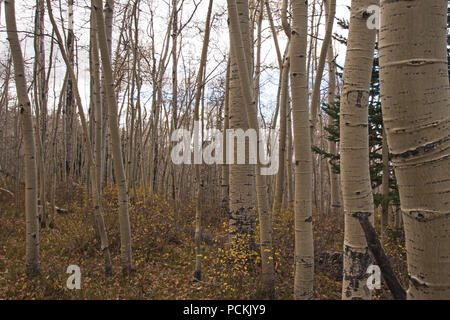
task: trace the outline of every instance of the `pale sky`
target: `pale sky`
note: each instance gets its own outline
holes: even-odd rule
[[[75,23],[75,34],[79,48],[78,52],[79,60],[79,86],[85,109],[89,106],[89,71],[88,56],[89,32],[89,0],[75,0],[76,6],[74,11]],[[185,22],[192,14],[195,2],[200,4],[189,27],[183,33],[183,53],[185,57],[195,57],[187,67],[196,72],[196,62],[200,56],[203,34],[198,31],[203,28],[208,4],[208,0],[185,0],[182,16],[180,20]],[[208,57],[208,73],[213,72],[212,77],[223,77],[226,63],[217,68],[218,64],[228,52],[228,31],[226,21],[226,0],[215,0],[213,13],[216,14],[215,27],[211,34],[211,42]],[[147,33],[148,23],[150,16],[150,8],[152,8],[155,15],[155,27],[158,32],[156,36],[156,45],[161,47],[168,20],[169,5],[171,1],[155,0],[141,0],[140,35],[141,46],[150,42]],[[26,32],[33,32],[34,0],[16,1],[16,8],[18,27],[22,32],[19,37],[26,40],[23,44],[23,49],[28,65],[28,70],[32,71],[33,48],[32,35]],[[269,69],[261,75],[261,103],[266,106],[264,112],[269,117],[275,108],[278,79],[278,71]],[[55,95],[53,89],[58,95],[65,73],[65,67],[59,55],[56,67],[53,71],[50,86],[49,110],[53,109]],[[277,60],[272,38],[263,40],[262,53],[263,64],[270,66],[277,66]],[[8,54],[8,47],[4,17],[4,9],[2,4],[0,23],[0,58],[2,62],[6,61]],[[337,18],[349,18],[349,12],[346,6],[351,1],[337,0]],[[335,51],[338,56],[338,63],[343,66],[345,55],[345,47],[334,41]],[[268,21],[264,21],[263,28],[263,37],[271,36]],[[58,1],[54,1],[55,5],[53,9],[61,30],[60,16],[58,6]],[[286,41],[284,33],[280,31],[279,38],[281,48],[283,52]],[[62,16],[67,24],[66,0],[61,0],[63,7]],[[115,34],[117,38],[117,28],[121,21],[121,17],[117,14],[115,18]],[[335,23],[334,31],[346,36],[347,34]],[[46,22],[46,32],[51,34],[51,24],[47,17]],[[184,75],[184,71],[180,60],[180,80]],[[142,99],[144,103],[151,94],[150,90]],[[50,40],[48,37],[46,50],[48,55],[50,45]],[[170,78],[171,70],[170,63],[166,75]],[[321,28],[320,37],[323,37],[324,28]],[[274,18],[279,16],[278,12],[273,12]],[[120,0],[116,2],[123,4],[125,0]],[[275,25],[280,25],[280,21],[275,21]],[[145,107],[149,110],[149,102]],[[54,50],[58,50],[56,44]]]

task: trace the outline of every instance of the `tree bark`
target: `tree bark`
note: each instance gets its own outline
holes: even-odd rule
[[[92,145],[87,123],[80,94],[78,88],[77,78],[70,62],[70,59],[62,43],[63,43],[62,38],[54,18],[50,0],[46,0],[49,17],[54,31],[57,38],[59,47],[68,72],[67,77],[67,81],[71,76],[73,88],[72,87],[78,109],[83,131],[87,143],[86,152],[87,150],[88,167],[90,179],[88,182],[93,188],[95,212],[96,219],[99,233],[100,233],[101,247],[105,263],[105,272],[108,276],[112,269],[107,235],[103,217],[101,200],[99,191],[97,187],[96,176],[96,167],[95,160],[92,149]]]
[[[335,104],[336,90],[336,70],[334,52],[333,48],[332,41],[330,41],[327,57],[328,61],[328,91],[327,102],[329,106],[333,106]],[[339,183],[339,175],[333,172],[331,161],[329,161],[328,165],[329,166],[330,184],[330,203],[331,213],[334,215],[340,214],[341,210],[341,201]],[[332,155],[337,155],[336,142],[332,141],[328,141],[328,153]],[[330,126],[333,120],[329,115],[327,124]]]
[[[401,209],[403,213],[409,280],[408,299],[450,299],[450,243],[449,239],[450,219],[450,126],[449,87],[447,49],[447,1],[441,0],[417,1],[393,1],[381,0],[380,56],[380,80],[384,124],[400,194]]]
[[[390,168],[389,153],[386,134],[385,130],[383,130],[383,134],[382,157],[383,166],[382,177],[382,197],[383,197],[382,201],[381,224],[381,240],[383,244],[386,239],[386,231],[388,224],[389,205],[390,201],[389,202],[390,178]]]
[[[247,126],[256,131],[258,142],[258,146],[261,146],[256,104],[253,83],[250,79],[251,70],[248,63],[249,57],[245,54],[251,51],[245,49],[249,47],[248,37],[244,37],[248,32],[248,3],[248,1],[227,0],[230,23],[230,36],[232,56],[236,64],[239,75],[239,80],[240,88],[247,116]],[[274,276],[273,253],[272,243],[271,220],[268,204],[268,197],[263,177],[261,174],[261,166],[258,160],[256,165],[254,165],[254,173],[256,180],[257,208],[260,224],[260,245],[262,272],[262,292],[265,297],[272,298],[275,296],[274,287]],[[244,21],[239,20],[240,16]]]
[[[376,31],[368,29],[367,22],[369,15],[366,11],[369,6],[377,4],[377,0],[352,0],[351,12],[347,50],[343,79],[343,91],[341,96],[340,109],[341,182],[344,204],[345,225],[344,244],[344,269],[342,293],[342,298],[351,300],[358,299],[371,299],[371,293],[367,286],[367,268],[372,263],[363,230],[354,214],[358,213],[367,215],[372,224],[374,208],[369,166],[368,110],[369,89],[372,70]]]
[[[201,227],[202,217],[202,211],[201,196],[204,190],[204,183],[200,173],[200,165],[195,163],[195,172],[197,185],[196,216],[195,238],[196,256],[195,263],[194,280],[201,281],[201,265],[203,257],[201,249],[201,241],[202,231]],[[199,121],[199,110],[200,100],[202,96],[202,92],[204,87],[204,72],[206,67],[208,48],[210,38],[211,18],[213,0],[210,0],[209,3],[205,27],[205,32],[199,70],[197,77],[197,83],[194,107],[194,121]],[[196,132],[193,139],[203,141],[203,136],[200,132]],[[202,111],[202,120],[204,116]]]
[[[35,141],[31,108],[31,104],[27,92],[26,76],[22,51],[18,37],[15,12],[15,0],[5,0],[5,15],[6,19],[7,33],[14,65],[14,74],[18,100],[19,100],[20,116],[22,127],[24,143],[24,164],[25,186],[25,203],[26,225],[26,274],[29,276],[34,276],[40,273],[39,248],[39,231],[38,218],[37,195],[37,177],[36,158]]]
[[[313,299],[314,254],[312,224],[312,159],[308,104],[308,89],[306,67],[307,23],[308,6],[307,1],[296,1],[292,3],[293,9],[293,24],[291,34],[291,68],[290,73],[294,127],[295,169],[295,201],[294,205],[295,223],[295,260],[294,299]]]
[[[119,216],[121,243],[121,254],[122,270],[125,275],[130,273],[133,269],[133,263],[131,243],[131,230],[128,209],[128,195],[127,184],[122,156],[122,149],[120,141],[120,136],[117,111],[118,107],[115,95],[115,82],[114,82],[106,35],[104,16],[103,16],[101,0],[95,0],[93,7],[95,13],[97,28],[97,34],[101,56],[102,65],[105,82],[105,86],[108,109],[109,126],[112,142],[112,147],[114,170],[118,189],[119,205]]]

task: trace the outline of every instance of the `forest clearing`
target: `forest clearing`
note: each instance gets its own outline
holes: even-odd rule
[[[448,21],[450,9],[446,0],[306,0],[34,0],[26,1],[0,0],[0,293],[2,300],[450,300],[450,37]],[[265,305],[250,310],[265,313]],[[186,312],[199,311],[191,304]]]

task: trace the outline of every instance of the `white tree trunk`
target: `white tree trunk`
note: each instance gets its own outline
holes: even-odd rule
[[[383,118],[399,189],[405,232],[409,281],[408,299],[450,299],[450,123],[449,88],[447,50],[447,0],[409,1],[393,1],[381,0],[380,56],[380,71]]]

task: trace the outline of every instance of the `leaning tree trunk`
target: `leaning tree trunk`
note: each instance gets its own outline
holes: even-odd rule
[[[448,64],[446,47],[447,0],[411,1],[393,1],[381,0],[380,55],[380,71],[383,118],[390,150],[398,184],[404,221],[409,279],[408,299],[450,299],[450,129],[449,82],[447,68]]]
[[[74,109],[73,86],[73,80],[69,75],[67,86],[65,108],[65,113],[64,111],[65,119],[65,167],[66,165],[65,171],[66,177],[70,182],[73,177],[74,172],[72,172],[73,168],[73,146],[74,132],[73,128],[74,124]],[[66,49],[68,53],[68,57],[72,68],[74,67],[74,41],[73,18],[73,12],[74,0],[68,0],[68,23],[66,45]]]
[[[324,0],[324,5],[326,8],[325,10],[327,14],[326,25],[326,31],[322,45],[320,55],[313,87],[311,101],[311,119],[310,117],[311,125],[311,138],[315,137],[314,136],[314,131],[317,123],[318,113],[320,110],[320,91],[324,68],[330,44],[331,44],[333,27],[336,9],[336,0],[330,0],[328,1]]]
[[[280,123],[279,144],[279,148],[278,157],[279,167],[276,180],[275,191],[275,195],[273,205],[273,211],[281,210],[281,206],[283,197],[283,191],[285,184],[285,160],[286,152],[287,130],[287,119],[289,95],[288,91],[290,62],[289,52],[288,51],[285,57],[281,72],[281,92],[279,104],[280,108]]]
[[[331,40],[330,43],[327,55],[328,65],[328,85],[327,102],[330,107],[335,104],[336,90],[336,70],[334,52]],[[339,176],[334,172],[332,167],[331,161],[329,161],[328,166],[329,166],[330,194],[330,210],[333,215],[339,214],[341,210],[341,201],[339,183]],[[337,153],[336,142],[328,140],[328,153],[332,155],[336,155]],[[329,126],[332,124],[333,118],[330,116],[328,116],[328,121],[327,125]]]
[[[236,164],[233,162],[229,167],[229,183],[230,231],[232,237],[241,235],[254,234],[256,221],[254,209],[256,202],[254,183],[254,174],[252,165],[248,164],[248,158],[246,155],[246,164]],[[241,129],[245,131],[249,128],[246,114],[243,109],[245,103],[242,91],[240,85],[240,77],[235,50],[230,50],[230,62],[229,105],[229,123],[230,129]],[[246,54],[247,54],[247,60],[250,60],[250,47],[248,1],[239,1],[238,9],[241,14],[239,22]],[[234,157],[236,152],[235,150],[228,150]],[[248,147],[246,147],[244,152],[248,153]],[[233,46],[230,34],[230,45]]]
[[[124,274],[130,273],[133,268],[133,264],[131,242],[131,231],[128,208],[128,192],[123,160],[118,120],[118,107],[115,95],[115,84],[112,71],[111,61],[108,48],[104,17],[102,10],[102,0],[95,0],[93,7],[95,14],[97,26],[97,33],[99,46],[101,54],[101,60],[105,82],[105,87],[108,109],[108,114],[109,126],[112,142],[112,147],[114,170],[118,188],[119,206],[119,216],[121,243],[121,254],[122,270]]]
[[[37,199],[37,175],[35,142],[33,124],[31,109],[31,104],[27,92],[26,76],[24,66],[24,62],[21,48],[17,33],[17,28],[15,14],[15,0],[5,0],[5,14],[6,18],[7,34],[10,45],[12,58],[14,63],[14,73],[22,127],[24,143],[25,198],[26,228],[26,272],[28,276],[33,276],[39,274],[40,270],[39,251],[39,233]]]
[[[295,170],[295,200],[294,204],[295,224],[295,266],[294,299],[313,299],[314,255],[312,225],[312,159],[308,104],[308,91],[306,67],[307,25],[307,1],[296,1],[292,3],[293,9],[293,22],[291,40],[291,51],[290,55],[291,63],[290,77],[291,81],[292,101],[294,128]]]
[[[371,299],[371,294],[367,286],[367,277],[366,270],[371,263],[371,259],[364,232],[359,224],[358,215],[365,215],[373,223],[374,204],[370,178],[369,163],[368,108],[369,89],[372,71],[374,50],[375,46],[376,30],[370,30],[367,26],[367,19],[369,15],[366,10],[371,5],[376,4],[377,0],[352,0],[347,51],[343,79],[343,91],[341,96],[340,109],[341,176],[345,221],[344,246],[344,259],[342,299]]]
[[[105,263],[105,272],[108,276],[112,269],[107,235],[102,212],[102,207],[100,193],[97,187],[96,178],[96,167],[95,160],[92,149],[91,137],[90,136],[81,98],[79,93],[78,86],[77,77],[74,70],[71,65],[68,53],[66,51],[63,45],[62,37],[57,26],[53,13],[50,0],[46,0],[48,13],[62,56],[67,68],[67,73],[65,81],[68,80],[69,76],[73,79],[73,91],[78,109],[82,127],[87,146],[86,146],[90,181],[89,182],[93,189],[95,210],[95,216],[100,237],[101,243],[101,247]],[[64,88],[66,84],[62,87]]]
[[[196,201],[196,216],[195,239],[196,255],[195,264],[194,279],[200,281],[201,279],[201,265],[203,258],[201,247],[201,235],[202,231],[201,227],[202,217],[202,209],[201,196],[204,191],[203,188],[204,183],[200,173],[200,164],[195,164],[195,172],[197,188]],[[194,108],[194,121],[199,121],[199,108],[203,90],[205,84],[204,73],[206,66],[208,49],[210,37],[212,5],[214,0],[210,0],[209,3],[205,28],[205,32],[199,70],[197,77],[196,92]],[[203,134],[201,134],[203,127],[199,129],[198,126],[194,126],[194,130],[198,130],[194,135],[194,141],[203,141]],[[204,115],[202,111],[202,122]]]
[[[232,63],[237,69],[239,75],[238,80],[240,86],[241,100],[244,104],[246,113],[247,126],[251,129],[256,131],[258,147],[262,147],[261,135],[259,134],[259,130],[256,101],[254,95],[255,91],[250,77],[249,58],[248,54],[250,51],[246,49],[250,44],[244,35],[248,33],[248,1],[227,0],[230,23],[230,37],[232,57]],[[262,294],[267,298],[273,298],[275,294],[274,289],[274,270],[272,241],[271,222],[271,218],[269,210],[268,197],[263,175],[261,174],[262,168],[258,159],[257,164],[249,168],[254,170],[253,175],[250,175],[251,178],[256,177],[257,207],[260,225],[260,248],[262,272]],[[249,209],[253,212],[253,208],[247,207]],[[240,17],[243,21],[239,21]],[[242,211],[242,207],[238,211]]]

